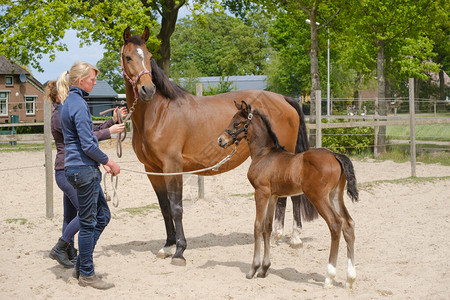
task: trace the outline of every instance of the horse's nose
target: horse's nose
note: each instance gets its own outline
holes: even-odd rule
[[[225,140],[221,137],[223,136],[220,136],[217,141],[218,145],[223,148],[227,148],[225,147],[227,146]]]
[[[142,85],[139,91],[140,98],[143,100],[152,100],[154,95],[156,91],[156,88],[154,84],[144,84],[146,85]]]

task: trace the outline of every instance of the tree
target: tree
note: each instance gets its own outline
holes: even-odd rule
[[[347,48],[347,53],[352,52],[351,61],[355,63],[353,67],[358,67],[360,72],[367,72],[376,66],[376,74],[378,86],[378,99],[379,103],[378,112],[381,116],[387,116],[386,77],[386,69],[391,70],[391,74],[410,77],[425,77],[424,71],[432,66],[429,62],[432,55],[429,41],[423,32],[435,26],[429,19],[430,12],[436,10],[436,4],[427,0],[408,1],[386,0],[376,0],[358,1],[354,0],[351,4],[352,10],[345,10],[344,23],[343,43]],[[380,153],[385,152],[386,126],[381,126],[378,135],[379,146],[376,152]]]
[[[258,75],[263,73],[263,67],[268,55],[268,46],[265,36],[259,33],[262,29],[253,27],[245,24],[239,19],[229,16],[224,13],[206,13],[202,19],[196,18],[189,18],[181,19],[173,36],[172,41],[173,49],[171,63],[171,72],[178,77],[187,77],[186,72],[193,74],[192,70],[196,70],[197,77],[202,76]]]

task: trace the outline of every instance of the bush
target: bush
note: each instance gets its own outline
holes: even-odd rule
[[[349,128],[330,128],[322,130],[322,146],[331,150],[338,153],[359,154],[367,150],[373,150],[374,140],[374,127],[351,127]],[[343,120],[337,120],[332,123],[343,122]],[[322,121],[326,124],[326,119]]]

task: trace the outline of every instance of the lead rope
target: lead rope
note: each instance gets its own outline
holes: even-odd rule
[[[232,152],[219,162],[213,166],[197,170],[184,172],[166,173],[149,172],[132,170],[132,169],[121,168],[121,171],[127,171],[129,172],[143,174],[157,176],[170,176],[183,175],[194,174],[203,172],[211,170],[218,171],[220,167],[229,160],[237,151],[238,142],[236,142],[235,147]],[[119,197],[117,191],[118,181],[118,177],[111,174],[111,184],[113,188],[114,192],[112,197],[107,193],[106,186],[106,177],[108,173],[105,172],[104,179],[104,189],[105,197],[107,201],[112,201],[114,207],[118,207],[119,203]],[[114,177],[117,178],[114,183]]]

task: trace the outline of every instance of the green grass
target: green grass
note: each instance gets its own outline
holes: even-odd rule
[[[5,152],[14,151],[18,152],[23,151],[43,151],[44,149],[44,144],[40,143],[19,143],[18,141],[16,145],[12,145],[8,142],[9,143],[0,143],[0,152]]]
[[[143,207],[127,208],[121,210],[129,213],[133,215],[141,214],[145,214],[152,210],[159,210],[159,205],[155,204],[150,204],[152,205],[141,206]]]
[[[13,218],[11,219],[6,219],[6,222],[11,224],[12,223],[18,223],[20,225],[24,225],[27,221],[27,219],[21,218]]]
[[[244,194],[233,194],[230,196],[237,197],[247,197],[249,198],[254,197],[254,192],[250,193]]]
[[[416,140],[437,141],[450,141],[450,124],[423,124],[415,126],[416,136]],[[387,126],[386,131],[387,139],[402,140],[402,139],[409,140],[410,134],[410,129],[409,125],[398,125],[394,126]]]

